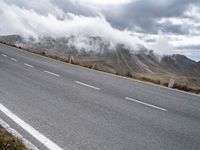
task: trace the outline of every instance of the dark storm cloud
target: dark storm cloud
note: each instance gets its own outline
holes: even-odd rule
[[[45,5],[42,7],[38,7],[38,1],[14,0],[5,0],[10,4],[14,3],[21,7],[29,9],[33,9],[38,12],[42,14],[47,14],[51,11],[53,12],[56,10],[51,10],[52,5],[57,7],[66,13],[71,13],[76,15],[91,16],[97,16],[102,13],[111,24],[112,26],[122,30],[127,29],[133,30],[139,32],[156,34],[159,30],[163,30],[166,32],[177,34],[186,34],[189,32],[183,30],[180,25],[175,25],[168,23],[167,25],[166,23],[162,25],[158,23],[158,20],[162,18],[175,17],[184,18],[184,12],[188,9],[191,4],[198,6],[200,6],[200,0],[133,0],[128,3],[115,6],[115,5],[107,7],[102,7],[97,10],[89,6],[82,3],[78,0],[77,1],[71,0],[50,0],[49,5],[47,4],[48,0],[40,1],[40,5]],[[196,18],[189,18],[194,20]]]
[[[180,35],[189,34],[189,32],[188,28],[183,28],[182,25],[173,25],[173,24],[169,22],[164,24],[163,24],[159,26],[159,29],[163,29],[163,31],[171,34],[179,34]]]
[[[170,17],[184,17],[184,13],[188,8],[191,4],[198,6],[200,3],[200,1],[196,0],[165,0],[167,1],[159,0],[137,0],[123,6],[122,7],[120,13],[112,13],[112,11],[118,11],[117,8],[110,9],[104,10],[108,20],[109,20],[116,26],[127,28],[127,27],[131,28],[132,26],[136,26],[140,27],[142,32],[151,33],[157,33],[162,27],[157,23],[158,19]],[[174,33],[182,33],[182,31],[178,28],[180,27],[174,26],[170,27],[170,23],[166,27],[171,33],[171,29],[172,29]]]

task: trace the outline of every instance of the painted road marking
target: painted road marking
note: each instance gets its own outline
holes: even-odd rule
[[[14,58],[11,58],[12,61],[18,62],[18,60]]]
[[[57,74],[49,71],[44,71],[44,72],[49,74],[52,75],[57,76],[55,77],[59,77],[61,76]]]
[[[25,63],[24,64],[24,65],[29,67],[33,68],[35,67],[29,64]]]
[[[75,81],[77,84],[85,86],[96,90],[100,90],[100,88],[87,84],[79,81]]]
[[[144,102],[134,99],[127,97],[124,99],[129,100],[143,105],[157,109],[164,111],[168,111],[165,109],[160,107],[150,104]]]
[[[31,126],[21,119],[16,115],[13,113],[3,105],[1,103],[0,106],[0,110],[7,116],[11,119],[17,124],[21,127],[26,131],[40,142],[45,145],[48,149],[53,150],[63,150],[63,149],[53,142],[38,131]]]
[[[1,55],[4,57],[9,57],[7,55],[3,54]]]

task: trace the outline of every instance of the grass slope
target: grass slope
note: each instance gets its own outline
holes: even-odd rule
[[[22,142],[14,137],[3,128],[0,126],[0,150],[26,150],[25,146],[22,144]]]

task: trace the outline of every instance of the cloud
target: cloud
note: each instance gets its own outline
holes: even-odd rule
[[[200,45],[199,44],[197,45],[190,45],[182,46],[178,46],[177,49],[188,49],[199,50],[200,49]]]
[[[164,27],[159,25],[156,21],[162,18],[175,17],[181,18],[184,16],[185,10],[186,12],[191,5],[200,6],[200,1],[194,0],[142,0],[136,0],[126,4],[122,5],[120,8],[113,6],[113,8],[108,8],[104,10],[104,13],[108,15],[106,15],[108,20],[112,22],[116,25],[123,28],[135,28],[135,26],[141,30],[138,31],[142,32],[147,33],[156,33]],[[116,13],[111,13],[113,12],[118,12]]]
[[[75,2],[79,1],[77,2],[82,3],[83,2],[87,4],[98,5],[105,5],[103,6],[108,5],[118,5],[130,2],[132,0],[94,0],[96,1],[92,0],[70,0]]]
[[[125,30],[121,31],[112,27],[104,18],[103,16],[90,17],[82,16],[75,15],[71,13],[64,13],[56,7],[52,9],[59,11],[57,12],[61,12],[57,14],[47,13],[49,14],[43,14],[39,13],[32,9],[21,8],[17,5],[9,5],[4,2],[0,2],[1,8],[0,18],[4,21],[0,25],[0,34],[17,34],[22,35],[26,37],[31,36],[37,39],[40,37],[48,36],[57,38],[62,37],[67,37],[74,36],[81,37],[86,36],[84,37],[97,36],[102,37],[104,40],[109,41],[115,44],[120,43],[124,44],[130,48],[134,49],[138,44],[143,43],[140,39],[131,35],[130,32]]]
[[[25,36],[32,36],[36,38],[46,36],[59,37],[75,35],[80,37],[81,42],[84,36],[100,36],[105,40],[110,41],[113,43],[122,43],[134,49],[137,44],[141,44],[161,54],[168,54],[175,53],[186,54],[186,48],[180,49],[180,47],[184,47],[188,45],[200,45],[200,31],[200,1],[196,0],[122,0],[100,0],[96,1],[90,0],[42,0],[44,1],[36,0],[32,1],[22,0],[0,0],[0,16],[1,20],[0,25],[0,34],[19,34]],[[200,58],[200,51],[197,47],[194,56]],[[192,55],[191,50],[188,49],[191,57]]]

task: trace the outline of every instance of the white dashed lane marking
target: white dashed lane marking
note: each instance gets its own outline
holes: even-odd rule
[[[45,73],[58,77],[59,77],[61,76],[57,74],[49,71],[44,71]]]
[[[144,105],[150,107],[160,110],[164,111],[168,111],[165,109],[160,107],[150,104],[137,100],[132,98],[127,97],[124,99],[131,101]]]
[[[32,68],[34,68],[34,66],[26,63],[23,64],[26,66]]]
[[[12,61],[18,62],[18,60],[14,58],[11,58]]]
[[[75,81],[77,84],[85,86],[96,90],[100,90],[100,88],[87,84],[79,81]]]
[[[7,55],[3,54],[1,55],[4,57],[9,57]]]

